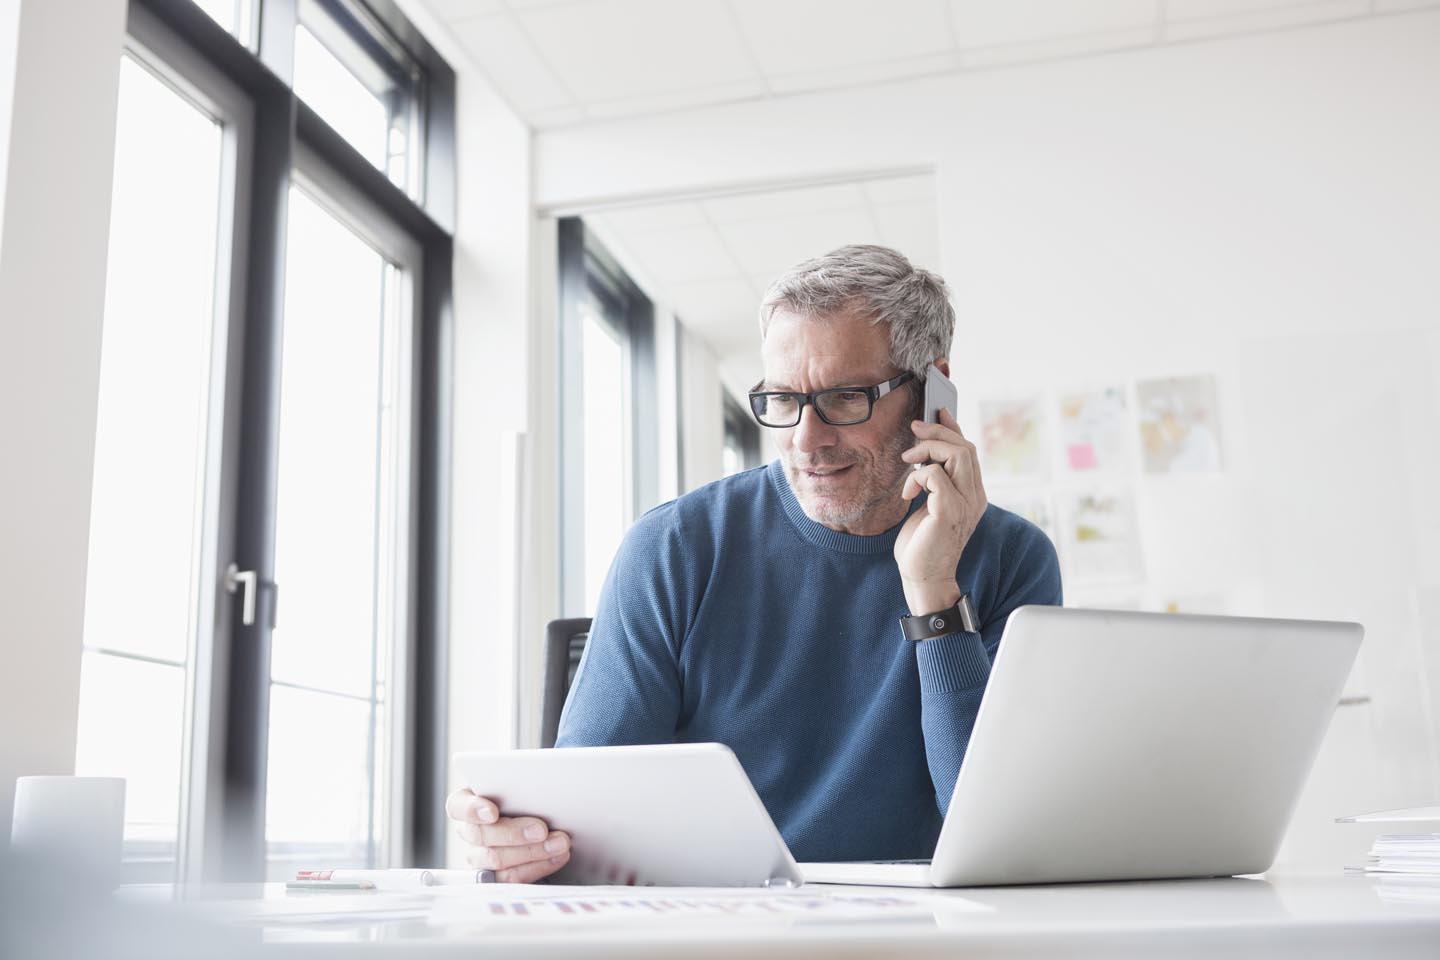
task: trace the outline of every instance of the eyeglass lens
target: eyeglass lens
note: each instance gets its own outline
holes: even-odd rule
[[[815,396],[814,403],[824,419],[835,425],[848,425],[862,422],[870,417],[871,403],[868,394],[862,391],[837,390],[821,392]],[[798,424],[802,397],[790,394],[756,397],[756,413],[761,422],[770,426],[793,426]]]

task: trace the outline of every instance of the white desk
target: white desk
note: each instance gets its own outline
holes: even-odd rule
[[[320,924],[276,917],[227,922],[231,934],[241,932],[237,953],[263,955],[435,958],[491,956],[550,958],[624,957],[628,958],[744,956],[748,960],[770,957],[1044,957],[1239,956],[1317,958],[1333,957],[1440,958],[1440,903],[1390,903],[1367,878],[1327,876],[973,889],[943,892],[993,907],[993,912],[979,914],[936,909],[932,915],[882,921],[818,921],[766,923],[700,921],[686,926],[633,924],[586,928],[483,929],[483,916],[472,922],[452,922],[437,924],[417,915],[339,918]],[[183,891],[186,902],[168,909],[193,915],[253,908],[256,900],[296,902],[280,885],[236,885]],[[416,902],[416,894],[369,893],[376,907]],[[125,891],[129,899],[163,900],[171,894],[164,888]],[[864,888],[868,894],[905,893],[894,889]],[[805,889],[856,892],[862,888],[814,887]],[[479,887],[488,897],[499,888]]]

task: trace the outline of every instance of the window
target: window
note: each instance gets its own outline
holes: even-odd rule
[[[762,464],[760,429],[752,418],[728,392],[722,389],[722,402],[724,421],[724,433],[722,455],[722,470],[725,477]]]
[[[446,514],[436,493],[448,413],[440,373],[452,243],[453,73],[387,0],[269,4],[131,0],[129,47],[122,63],[77,751],[77,770],[128,778],[126,853],[131,880],[258,879],[290,873],[298,856],[339,865],[398,866],[441,858],[446,757],[438,663],[445,636],[436,608],[444,572]],[[296,36],[293,62],[275,63],[277,44],[257,56],[243,44],[250,18],[255,36]],[[406,82],[377,83],[401,58]]]
[[[389,257],[358,223],[346,223],[343,205],[296,186],[290,194],[280,394],[275,577],[287,592],[283,619],[277,617],[272,636],[266,831],[270,878],[285,879],[306,863],[367,867],[386,864],[393,760],[399,738],[391,728],[397,655],[406,650],[408,528],[413,378],[409,361],[420,254],[415,246],[397,239]]]
[[[93,484],[76,773],[122,776],[128,780],[124,853],[129,879],[172,879],[179,854],[187,761],[187,702],[194,699],[196,644],[202,642],[203,571],[214,550],[213,530],[206,522],[216,496],[213,362],[217,341],[222,347],[229,313],[225,288],[231,244],[221,235],[234,202],[233,171],[244,114],[232,112],[230,137],[217,104],[202,105],[199,91],[138,46],[122,56]]]
[[[246,46],[252,46],[255,6],[261,0],[194,0],[196,5]]]
[[[657,396],[652,304],[576,218],[560,221],[562,344],[562,446],[564,462],[562,485],[562,602],[567,616],[592,616],[616,549],[633,520],[656,503],[659,485]]]
[[[364,7],[335,0],[301,0],[294,38],[294,89],[300,97],[377,169],[412,196],[419,196],[421,164],[417,155],[424,94],[422,71]]]

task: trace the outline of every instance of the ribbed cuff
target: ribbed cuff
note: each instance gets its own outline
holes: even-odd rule
[[[922,694],[945,694],[980,688],[986,684],[991,667],[980,633],[958,632],[916,643],[916,653]]]

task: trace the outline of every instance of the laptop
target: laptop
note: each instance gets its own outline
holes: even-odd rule
[[[928,862],[800,863],[807,882],[937,887],[1224,876],[1261,873],[1272,864],[1361,642],[1363,627],[1355,623],[1099,611],[1028,605],[1010,614],[933,857]]]

